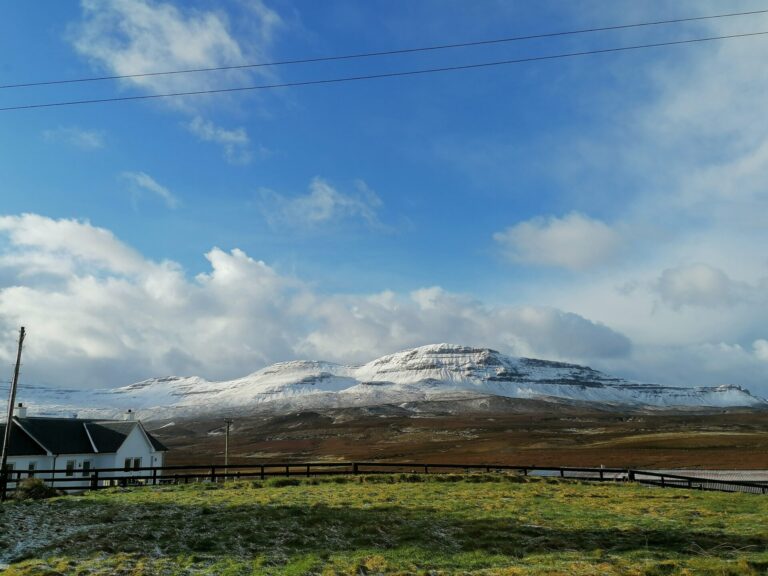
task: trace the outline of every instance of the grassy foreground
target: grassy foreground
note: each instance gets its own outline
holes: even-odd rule
[[[768,497],[656,489],[631,485],[589,484],[501,475],[423,477],[403,475],[312,479],[278,478],[264,481],[113,490],[41,501],[8,502],[0,506],[0,559],[8,563],[5,575],[103,574],[330,574],[459,574],[518,575],[537,574],[733,575],[768,574]]]

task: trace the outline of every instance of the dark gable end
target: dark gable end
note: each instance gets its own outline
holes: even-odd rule
[[[132,421],[122,422],[92,421],[84,424],[88,431],[99,453],[114,453],[118,450],[132,430],[137,426],[137,422]]]
[[[142,428],[146,436],[149,440],[154,450],[160,452],[167,452],[168,448],[161,442],[150,433],[142,426]]]
[[[15,423],[11,432],[9,451],[9,456],[28,456],[47,455],[46,451]],[[0,439],[5,435],[5,424],[0,422]]]

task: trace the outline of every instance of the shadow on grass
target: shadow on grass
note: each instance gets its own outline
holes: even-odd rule
[[[515,518],[470,519],[429,508],[391,507],[334,507],[318,504],[308,506],[278,505],[214,506],[190,507],[161,504],[123,504],[118,511],[106,505],[93,505],[79,514],[79,521],[88,528],[86,537],[81,533],[55,539],[42,549],[27,550],[23,557],[43,556],[52,553],[75,557],[83,557],[101,553],[151,553],[170,556],[197,554],[212,558],[240,555],[259,555],[271,560],[303,554],[313,554],[321,557],[360,550],[384,550],[399,549],[420,550],[424,555],[447,556],[469,552],[518,558],[530,555],[564,552],[589,553],[598,549],[610,553],[630,554],[636,552],[666,556],[672,554],[685,556],[708,555],[725,558],[737,551],[764,551],[768,549],[768,535],[750,537],[731,533],[726,529],[696,530],[681,526],[636,527],[628,529],[543,526],[528,524]]]

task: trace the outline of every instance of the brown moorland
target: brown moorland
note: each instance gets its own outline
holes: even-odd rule
[[[277,416],[260,413],[236,415],[230,438],[230,463],[337,461],[404,461],[434,463],[470,463],[549,466],[589,466],[662,468],[768,469],[768,410],[733,409],[703,410],[685,412],[636,410],[620,412],[599,407],[528,400],[505,400],[484,411],[458,414],[434,405],[424,406],[339,409],[322,413],[310,411]],[[223,463],[224,439],[222,418],[203,418],[151,423],[156,435],[169,446],[168,464]]]

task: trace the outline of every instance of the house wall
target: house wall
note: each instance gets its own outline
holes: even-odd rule
[[[31,476],[28,468],[29,462],[35,462],[36,466],[34,477],[47,480],[54,476],[58,478],[72,478],[71,482],[57,482],[55,486],[59,488],[70,487],[74,488],[88,486],[90,481],[90,475],[82,477],[84,461],[91,461],[91,469],[98,466],[96,454],[66,454],[55,456],[16,456],[8,458],[8,462],[14,464],[13,479],[20,477],[16,474],[20,471],[22,480]],[[71,475],[67,477],[67,465],[69,461],[75,462]],[[39,470],[55,470],[55,473],[43,473]],[[9,487],[15,487],[16,482],[10,482]]]
[[[36,470],[52,469],[53,464],[53,460],[52,456],[42,455],[36,456],[9,456],[7,460],[9,464],[13,465],[14,474],[19,471],[23,473],[21,478],[25,478],[29,476],[28,469],[30,462],[35,463]],[[43,475],[35,473],[35,476],[40,477],[46,477],[50,475]]]
[[[139,426],[136,426],[127,437],[116,453],[113,456],[115,462],[114,467],[123,468],[126,458],[141,458],[141,467],[146,467],[158,465],[153,461],[153,451],[151,446]],[[137,472],[131,475],[146,475],[146,471],[142,472]]]

